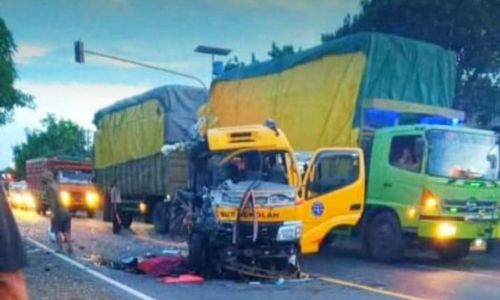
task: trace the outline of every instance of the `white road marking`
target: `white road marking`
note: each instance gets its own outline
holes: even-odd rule
[[[155,300],[155,299],[141,292],[130,287],[107,276],[94,270],[89,268],[82,264],[70,258],[55,251],[49,247],[31,238],[25,238],[38,247],[52,254],[66,262],[83,271],[105,282],[142,300]]]

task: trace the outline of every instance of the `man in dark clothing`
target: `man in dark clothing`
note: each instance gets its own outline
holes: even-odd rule
[[[44,191],[46,199],[49,203],[52,216],[52,226],[54,226],[53,231],[55,232],[58,249],[58,251],[63,251],[63,242],[67,243],[67,252],[71,254],[73,252],[71,242],[71,216],[60,200],[57,186],[53,180],[53,174],[50,172],[45,172],[42,176],[42,183],[44,187]]]
[[[28,296],[25,281],[21,270],[26,266],[27,262],[26,254],[20,234],[10,209],[8,205],[4,188],[0,181],[0,298],[8,300],[12,299],[19,300],[23,300],[28,299]]]

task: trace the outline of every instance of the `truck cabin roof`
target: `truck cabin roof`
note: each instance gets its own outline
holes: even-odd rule
[[[414,124],[412,125],[404,125],[393,127],[387,127],[377,130],[377,134],[398,133],[411,132],[418,131],[422,131],[422,132],[433,129],[444,130],[452,130],[452,131],[468,133],[486,135],[492,135],[496,134],[493,131],[481,129],[467,127],[461,126],[437,125],[429,124]]]
[[[244,126],[216,128],[207,130],[206,137],[210,151],[217,151],[243,149],[270,150],[285,150],[292,149],[284,133],[279,129],[275,127],[263,125],[244,125]]]

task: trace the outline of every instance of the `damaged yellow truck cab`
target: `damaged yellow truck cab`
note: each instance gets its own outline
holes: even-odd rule
[[[230,155],[224,158],[223,163],[235,158],[242,153],[250,151],[258,151],[262,153],[280,153],[285,169],[285,175],[281,182],[288,185],[296,191],[296,198],[295,205],[257,206],[254,212],[246,208],[239,216],[241,221],[250,222],[256,216],[257,221],[263,223],[285,224],[289,222],[297,222],[301,224],[302,233],[300,241],[301,253],[314,253],[318,251],[322,241],[334,229],[356,225],[360,219],[364,208],[365,176],[363,153],[360,148],[323,148],[316,151],[303,174],[299,174],[298,166],[293,149],[285,135],[274,123],[270,122],[265,125],[254,125],[209,129],[206,135],[209,151],[232,151]],[[216,218],[222,222],[235,222],[238,217],[238,207],[230,207],[221,205],[216,208]],[[257,199],[260,191],[254,191]]]
[[[256,151],[263,153],[280,153],[283,160],[282,164],[284,167],[284,177],[280,181],[285,184],[295,187],[299,186],[300,178],[297,169],[292,149],[285,135],[280,129],[262,125],[250,125],[244,126],[210,129],[207,131],[207,138],[209,149],[214,152],[221,151],[233,151],[219,163],[223,164],[245,153]],[[257,219],[260,222],[281,222],[301,220],[300,201],[298,197],[295,205],[291,206],[266,207],[260,206],[256,207]],[[217,208],[217,219],[224,221],[235,221],[237,217],[237,208],[221,206]],[[248,211],[243,211],[240,217],[242,221],[249,221],[253,219],[252,213]],[[258,194],[258,190],[253,192]]]

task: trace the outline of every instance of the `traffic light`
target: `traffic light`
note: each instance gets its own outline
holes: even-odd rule
[[[83,41],[79,40],[74,42],[74,49],[75,61],[78,63],[83,63],[85,62],[84,53],[84,45]]]

